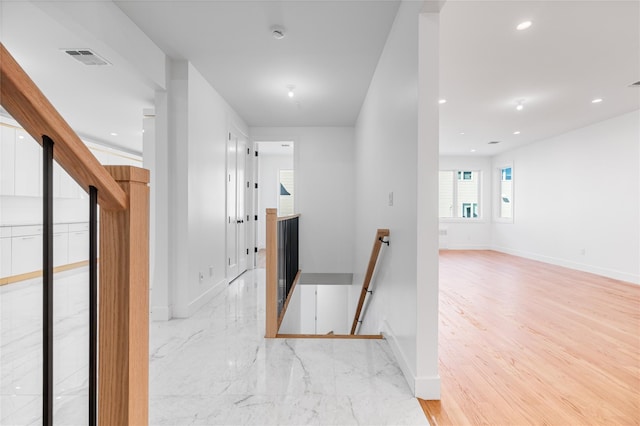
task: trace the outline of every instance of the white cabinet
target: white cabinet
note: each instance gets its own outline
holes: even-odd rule
[[[53,242],[54,247],[53,256],[54,267],[68,264],[68,224],[60,224],[58,225],[54,225],[54,229]]]
[[[11,276],[11,260],[12,256],[11,249],[11,227],[0,227],[0,277]]]
[[[77,224],[69,224],[68,243],[68,263],[74,263],[83,261],[88,259],[89,241],[89,232],[87,223],[81,223]]]
[[[14,183],[15,165],[15,128],[6,126],[0,126],[0,195],[14,195],[15,191]]]
[[[40,270],[42,269],[42,226],[19,226],[12,228],[11,249],[11,275],[17,275]]]
[[[42,149],[40,144],[36,141],[22,129],[17,129],[15,141],[15,196],[40,196],[42,184],[41,179]]]

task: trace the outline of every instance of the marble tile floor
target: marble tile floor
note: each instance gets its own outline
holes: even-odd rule
[[[417,401],[412,395],[385,340],[264,339],[264,269],[249,271],[223,289],[206,305],[190,318],[150,323],[150,425],[329,425],[428,424]],[[0,425],[40,425],[41,350],[40,337],[40,289],[38,280],[0,287]],[[83,348],[87,338],[86,271],[56,276],[56,298],[55,425],[82,425],[87,423],[87,351]]]

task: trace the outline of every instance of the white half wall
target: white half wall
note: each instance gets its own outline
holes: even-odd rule
[[[320,272],[333,273],[352,272],[353,246],[354,191],[354,129],[350,127],[307,127],[285,128],[260,128],[256,127],[249,130],[252,141],[294,141],[295,199],[295,209],[300,215],[300,268],[305,272]],[[264,227],[265,222],[264,211],[260,211],[258,225]]]
[[[640,278],[640,110],[591,125],[496,156],[492,161],[495,168],[512,161],[514,169],[514,220],[512,224],[493,223],[493,246],[496,250],[639,284]]]
[[[480,208],[482,217],[478,219],[452,218],[439,219],[440,237],[440,249],[491,249],[492,213],[492,182],[493,176],[492,161],[490,157],[452,156],[439,156],[439,170],[481,170]]]
[[[422,2],[402,1],[375,72],[356,124],[356,202],[354,282],[353,292],[358,294],[377,228],[390,228],[390,247],[385,246],[372,285],[373,293],[360,329],[361,334],[384,332],[411,388],[417,396],[428,399],[438,399],[440,395],[437,354],[438,254],[437,186],[438,172],[438,23],[437,14],[421,16]]]

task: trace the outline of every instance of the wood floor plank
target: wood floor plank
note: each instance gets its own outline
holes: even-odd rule
[[[420,401],[428,420],[435,425],[472,425],[481,424],[504,425],[546,424],[551,425],[640,425],[640,286],[492,251],[442,251],[440,255],[440,317],[439,340],[442,401]]]

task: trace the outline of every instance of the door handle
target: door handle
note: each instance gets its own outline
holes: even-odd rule
[[[236,221],[239,225],[240,224],[244,223],[244,220],[238,220]]]

